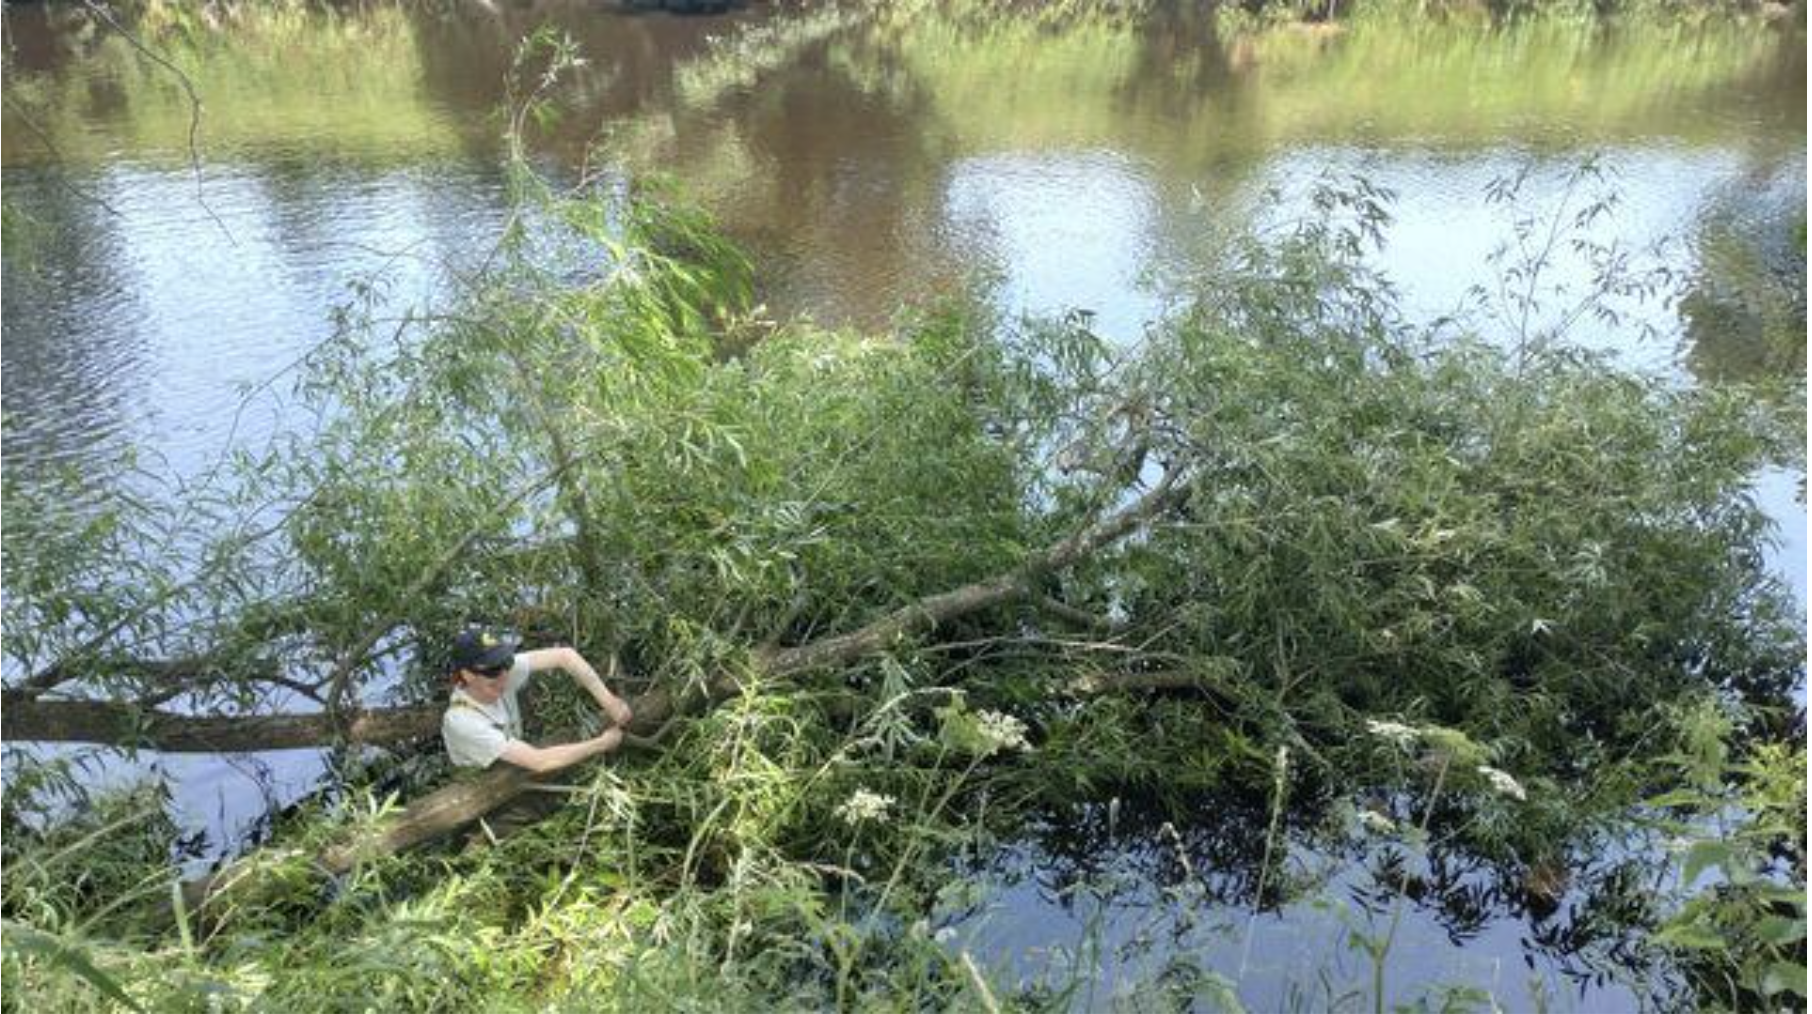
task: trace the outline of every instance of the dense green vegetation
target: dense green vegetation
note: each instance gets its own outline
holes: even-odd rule
[[[770,319],[748,258],[669,184],[612,170],[552,193],[511,143],[516,216],[447,304],[394,317],[376,277],[336,313],[336,335],[278,379],[303,426],[188,483],[175,512],[132,460],[96,502],[92,475],[4,485],[8,671],[150,714],[162,704],[252,716],[316,702],[413,703],[440,699],[444,632],[474,615],[627,662],[631,690],[690,703],[658,743],[564,775],[570,806],[493,848],[451,840],[324,878],[312,858],[453,777],[434,749],[338,751],[331,789],[278,819],[242,887],[193,912],[172,885],[177,833],[157,792],[91,794],[74,764],[21,755],[6,773],[1,1004],[6,1010],[1066,1009],[1089,1004],[1092,954],[1032,983],[947,934],[979,907],[971,870],[1008,841],[1039,840],[1081,880],[1106,839],[1129,834],[1163,858],[1151,875],[1178,913],[1216,902],[1268,908],[1317,889],[1287,862],[1293,841],[1387,855],[1377,910],[1351,914],[1347,942],[1367,969],[1304,1007],[1491,1009],[1476,984],[1391,981],[1401,917],[1462,864],[1532,914],[1570,892],[1581,909],[1563,946],[1662,1008],[1796,1009],[1805,997],[1804,630],[1797,606],[1762,563],[1770,531],[1748,488],[1759,467],[1802,464],[1803,399],[1628,373],[1541,325],[1540,263],[1506,264],[1530,289],[1469,329],[1430,331],[1401,319],[1388,284],[1365,267],[1390,199],[1360,179],[1321,190],[1314,220],[1225,238],[1174,313],[1128,347],[1098,337],[1088,316],[1003,320],[984,290],[916,306],[879,334]],[[831,639],[1005,574],[1021,588],[830,664],[777,673],[771,653]],[[1182,947],[1119,987],[1125,1009],[1240,1009],[1238,974]],[[1804,356],[1804,311],[1727,236],[1730,284],[1700,292],[1701,308],[1749,307],[1771,354]],[[1114,71],[995,24],[1053,96],[1051,118],[995,123],[1047,140],[1107,112],[1056,106],[1069,73]],[[514,140],[575,54],[545,39],[505,86]],[[902,49],[928,79],[961,86],[964,40],[920,24]],[[740,88],[735,59],[701,62],[679,87],[703,105]],[[585,702],[552,684],[534,702],[549,736],[584,724]],[[1605,842],[1631,834],[1673,850],[1677,875],[1645,869],[1660,849],[1612,856]],[[1117,516],[1133,522],[1069,555],[1048,553]],[[118,732],[123,746],[154,741],[150,723]],[[1607,272],[1605,297],[1643,287]]]
[[[1741,390],[1678,390],[1557,344],[1509,349],[1410,329],[1358,260],[1381,199],[1363,187],[1325,195],[1325,220],[1229,247],[1193,303],[1131,349],[1105,346],[1080,318],[1019,325],[994,319],[978,300],[924,308],[881,337],[768,321],[749,306],[749,265],[697,212],[638,182],[626,196],[537,197],[457,306],[397,323],[347,309],[339,336],[304,362],[295,397],[324,420],[316,431],[235,463],[234,497],[198,503],[186,534],[132,500],[78,519],[9,486],[6,561],[13,661],[28,671],[122,653],[208,657],[183,686],[196,700],[256,701],[271,660],[323,670],[349,656],[354,690],[400,661],[405,699],[438,694],[432,639],[467,615],[508,616],[530,633],[629,658],[640,679],[672,690],[740,670],[739,692],[675,730],[664,747],[578,774],[572,807],[496,849],[424,852],[367,864],[326,891],[307,873],[307,851],[440,775],[432,762],[400,783],[391,765],[347,769],[348,791],[291,819],[253,891],[166,930],[168,826],[143,821],[144,800],[103,803],[49,831],[35,811],[72,786],[48,768],[8,791],[6,1005],[17,1010],[85,1009],[123,991],[145,1007],[483,1009],[795,1006],[1045,1005],[1065,998],[996,981],[926,928],[949,919],[948,863],[1079,801],[1127,796],[1181,827],[1204,791],[1244,792],[1317,810],[1378,791],[1368,825],[1481,857],[1508,876],[1565,858],[1597,828],[1644,810],[1677,822],[1696,810],[1736,823],[1698,855],[1737,885],[1647,910],[1656,955],[1675,945],[1707,997],[1791,997],[1802,985],[1804,829],[1792,799],[1804,753],[1785,738],[1803,651],[1797,617],[1760,562],[1766,524],[1743,490],[1755,467],[1792,452],[1779,420]],[[774,680],[754,663],[756,649],[854,629],[920,597],[993,576],[1111,511],[1164,471],[1179,493],[1134,536],[1039,577],[1039,597],[987,608],[848,664]],[[1147,1002],[1178,993],[1228,1001],[1233,983],[1200,970],[1143,984]],[[143,695],[153,673],[97,664],[89,685],[124,700]],[[214,531],[199,575],[157,570],[196,531]],[[1394,920],[1354,934],[1377,958],[1379,1003]],[[554,693],[541,711],[557,727],[578,705]],[[1728,792],[1766,799],[1729,812]]]

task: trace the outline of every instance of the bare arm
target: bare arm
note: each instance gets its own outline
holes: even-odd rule
[[[524,652],[522,656],[531,670],[560,669],[566,672],[590,694],[613,723],[626,728],[633,717],[633,712],[625,701],[610,692],[593,667],[575,650],[569,647],[557,647]],[[612,672],[615,667],[613,657]]]
[[[536,773],[544,773],[562,769],[597,755],[613,751],[622,743],[622,729],[612,728],[594,738],[572,743],[546,747],[537,747],[518,741],[508,743],[499,756],[500,760]]]

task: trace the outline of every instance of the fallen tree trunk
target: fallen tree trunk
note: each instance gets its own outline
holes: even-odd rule
[[[339,843],[323,850],[314,860],[314,867],[325,874],[338,877],[364,862],[392,855],[452,832],[493,811],[530,788],[535,778],[523,769],[500,765],[473,778],[451,784],[420,798],[396,814],[359,829]],[[237,884],[257,875],[257,855],[252,855],[182,885],[183,900],[190,911],[199,912]],[[635,714],[626,748],[651,745],[644,737],[656,734],[676,712],[669,694],[657,689],[636,699],[631,705]],[[443,708],[432,709],[436,727]]]
[[[798,646],[760,649],[750,656],[758,677],[783,677],[821,667],[842,664],[888,649],[906,638],[929,632],[958,617],[1029,597],[1039,579],[1121,539],[1179,500],[1178,474],[1172,471],[1153,489],[1131,505],[1034,555],[1008,575],[926,597],[853,631]],[[533,781],[526,772],[505,766],[445,787],[419,799],[397,813],[354,831],[350,837],[318,854],[314,865],[328,875],[342,875],[359,863],[388,856],[437,838],[481,817],[526,791]],[[671,718],[736,694],[742,683],[727,671],[700,692],[678,700],[659,687],[632,702],[635,718],[628,732],[635,738],[663,729]],[[183,886],[183,895],[191,910],[199,910],[256,872],[251,856]]]
[[[188,715],[115,702],[47,699],[7,690],[0,697],[0,733],[9,741],[100,743],[164,751],[226,753],[323,747],[335,743],[387,744],[423,738],[438,732],[442,708],[436,705],[350,711],[334,722],[326,713],[240,716]]]

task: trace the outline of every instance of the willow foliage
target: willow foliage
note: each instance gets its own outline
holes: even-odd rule
[[[439,693],[435,639],[466,616],[509,617],[531,634],[625,654],[640,678],[671,688],[747,663],[754,648],[845,631],[924,596],[1001,574],[1170,474],[1183,493],[1136,537],[1038,579],[1056,617],[1033,602],[980,614],[849,668],[780,682],[752,673],[740,695],[685,725],[658,755],[595,772],[560,816],[492,853],[434,853],[374,863],[318,897],[297,880],[290,896],[229,911],[196,939],[149,935],[118,921],[91,961],[148,1003],[233,1003],[264,1009],[628,1009],[649,1004],[909,1008],[973,1005],[990,987],[927,923],[962,910],[945,863],[1053,807],[1144,790],[1180,810],[1189,792],[1231,780],[1274,791],[1269,825],[1293,779],[1428,790],[1428,776],[1385,761],[1367,720],[1412,722],[1446,745],[1431,795],[1463,811],[1454,831],[1508,863],[1528,862],[1665,779],[1640,754],[1655,726],[1712,698],[1762,717],[1787,707],[1804,652],[1785,594],[1762,568],[1768,523],[1745,491],[1755,468],[1782,455],[1778,422],[1742,392],[1685,390],[1562,348],[1516,355],[1481,336],[1428,335],[1397,319],[1388,288],[1361,268],[1379,197],[1362,186],[1329,204],[1343,213],[1266,241],[1239,241],[1190,303],[1131,348],[1101,342],[1082,318],[1010,324],[965,301],[905,314],[894,333],[872,337],[768,320],[753,303],[751,266],[702,217],[660,190],[629,185],[528,211],[452,305],[397,323],[356,302],[305,368],[296,396],[320,423],[243,471],[254,502],[288,506],[256,553],[266,566],[246,630],[283,616],[292,666],[343,673],[351,692],[431,699]],[[9,1009],[79,1008],[97,998],[67,966],[13,949],[5,960]],[[6,916],[84,940],[83,898],[15,893],[9,877]],[[370,817],[358,794],[302,818],[297,841]],[[9,569],[66,541],[8,544]]]

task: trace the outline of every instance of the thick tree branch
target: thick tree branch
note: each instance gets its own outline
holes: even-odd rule
[[[1016,574],[923,598],[853,632],[825,638],[800,646],[778,649],[757,660],[772,675],[782,676],[848,662],[883,651],[907,637],[929,631],[955,618],[1019,599],[1027,594],[1021,575]]]
[[[1148,493],[1119,512],[1038,553],[1009,575],[926,597],[857,630],[796,647],[756,650],[751,660],[761,676],[778,677],[850,661],[884,649],[903,637],[925,632],[962,615],[1026,597],[1042,576],[1071,564],[1132,533],[1153,516],[1177,504],[1182,494],[1174,468]],[[525,772],[504,765],[471,779],[452,784],[419,799],[402,810],[358,830],[317,856],[316,867],[330,875],[344,874],[360,862],[388,856],[449,833],[499,807],[528,789],[533,779]],[[660,741],[674,716],[699,709],[736,692],[741,684],[734,673],[724,672],[701,692],[677,697],[659,687],[631,702],[635,717],[625,746],[636,747]],[[250,858],[182,887],[190,908],[197,910],[252,874]]]
[[[1118,626],[1114,621],[1108,618],[1068,604],[1048,596],[1042,596],[1037,601],[1038,608],[1072,625],[1096,632],[1106,634],[1114,632]]]
[[[1066,567],[1132,533],[1157,514],[1175,505],[1183,496],[1179,469],[1171,468],[1152,490],[1124,509],[1034,555],[1012,573],[951,591],[927,596],[857,630],[789,648],[772,649],[757,653],[757,661],[772,675],[786,675],[846,662],[882,651],[906,637],[932,630],[958,617],[1029,596],[1039,577]]]
[[[1178,485],[1182,475],[1182,467],[1171,465],[1153,489],[1123,510],[1089,527],[1052,547],[1029,562],[1026,569],[1027,573],[1041,573],[1060,570],[1132,533],[1157,514],[1180,503],[1187,489]]]
[[[0,695],[0,730],[7,741],[82,742],[134,746],[170,752],[239,752],[321,747],[340,741],[374,744],[392,743],[425,737],[437,732],[442,708],[438,705],[364,710],[349,714],[343,723],[332,722],[326,714],[230,716],[186,715],[157,710],[144,710],[117,702],[48,699],[9,692]]]
[[[455,782],[416,800],[400,811],[357,830],[316,856],[315,867],[333,877],[347,872],[361,862],[393,855],[451,832],[479,818],[526,791],[535,779],[524,770],[499,764],[475,778]],[[676,712],[676,702],[663,690],[655,690],[632,701],[635,716],[625,740],[625,748],[648,748],[662,741]],[[257,857],[248,856],[208,875],[182,884],[185,903],[191,911],[198,911],[237,884],[253,878]],[[700,707],[707,701],[702,696],[687,704]],[[441,709],[433,708],[431,717],[437,726]]]
[[[49,668],[13,687],[5,688],[7,695],[25,697],[37,696],[63,684],[104,673],[111,680],[132,681],[150,691],[151,703],[160,703],[228,670],[218,659],[207,657],[188,657],[173,659],[105,658]],[[255,664],[236,669],[235,673],[251,680],[279,684],[291,683],[279,676],[277,664],[259,659]]]

